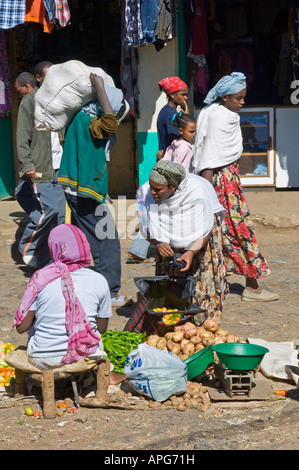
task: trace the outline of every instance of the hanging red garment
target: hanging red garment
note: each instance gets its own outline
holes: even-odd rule
[[[42,0],[26,0],[26,7],[25,22],[33,22],[38,23],[43,25],[43,32],[51,34],[52,30],[54,26],[46,17],[46,9]]]
[[[207,22],[204,0],[194,0],[193,6],[194,10],[194,16],[192,22],[193,35],[192,36],[192,48],[191,53],[195,55],[202,55],[200,54],[206,55],[209,51],[209,47],[206,20]]]

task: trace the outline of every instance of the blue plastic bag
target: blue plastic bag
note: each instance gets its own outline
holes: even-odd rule
[[[172,395],[185,392],[187,381],[187,366],[174,354],[168,351],[155,348],[144,343],[140,345],[128,355],[124,368],[124,373],[133,389],[139,393],[150,397],[154,400],[162,402]]]

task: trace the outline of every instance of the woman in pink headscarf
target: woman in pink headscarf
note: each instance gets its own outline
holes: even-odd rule
[[[28,360],[34,365],[41,369],[47,369],[78,361],[82,358],[88,357],[97,358],[105,355],[100,334],[105,332],[108,326],[109,318],[112,314],[110,292],[108,284],[105,277],[89,268],[91,261],[89,243],[81,230],[70,224],[63,224],[54,228],[50,233],[48,243],[53,263],[35,272],[28,283],[17,311],[13,325],[19,333],[29,332],[27,351]],[[112,383],[117,383],[125,377],[112,371],[110,379]]]

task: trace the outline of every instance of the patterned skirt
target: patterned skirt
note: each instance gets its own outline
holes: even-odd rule
[[[181,272],[179,268],[175,268],[170,264],[171,258],[162,258],[157,251],[156,260],[156,276],[163,276],[165,275],[182,277],[185,276],[196,276],[198,280],[196,288],[196,299],[200,308],[206,312],[206,317],[212,318],[220,324],[222,318],[223,302],[228,293],[228,286],[225,278],[226,272],[223,254],[222,250],[220,217],[216,214],[213,228],[207,245],[199,251],[197,255],[193,257],[193,261],[189,270],[185,272]],[[195,315],[194,318],[195,323],[202,324],[202,315]],[[184,250],[173,249],[177,253],[183,253]]]
[[[239,174],[239,166],[238,161],[219,170],[213,175],[213,185],[218,197],[220,203],[222,204],[226,211],[225,219],[222,225],[222,235],[223,251],[227,273],[229,272],[251,278],[258,279],[270,274],[270,270],[265,259],[260,250],[256,239],[254,229],[251,220],[249,220],[250,214],[242,187]]]

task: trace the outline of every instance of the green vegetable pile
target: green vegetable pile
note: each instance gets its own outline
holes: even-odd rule
[[[132,350],[137,349],[139,345],[146,341],[147,337],[146,333],[136,333],[127,331],[107,330],[105,333],[101,334],[104,350],[107,354],[108,358],[114,366],[114,371],[116,372],[123,373],[123,369],[128,355]]]

